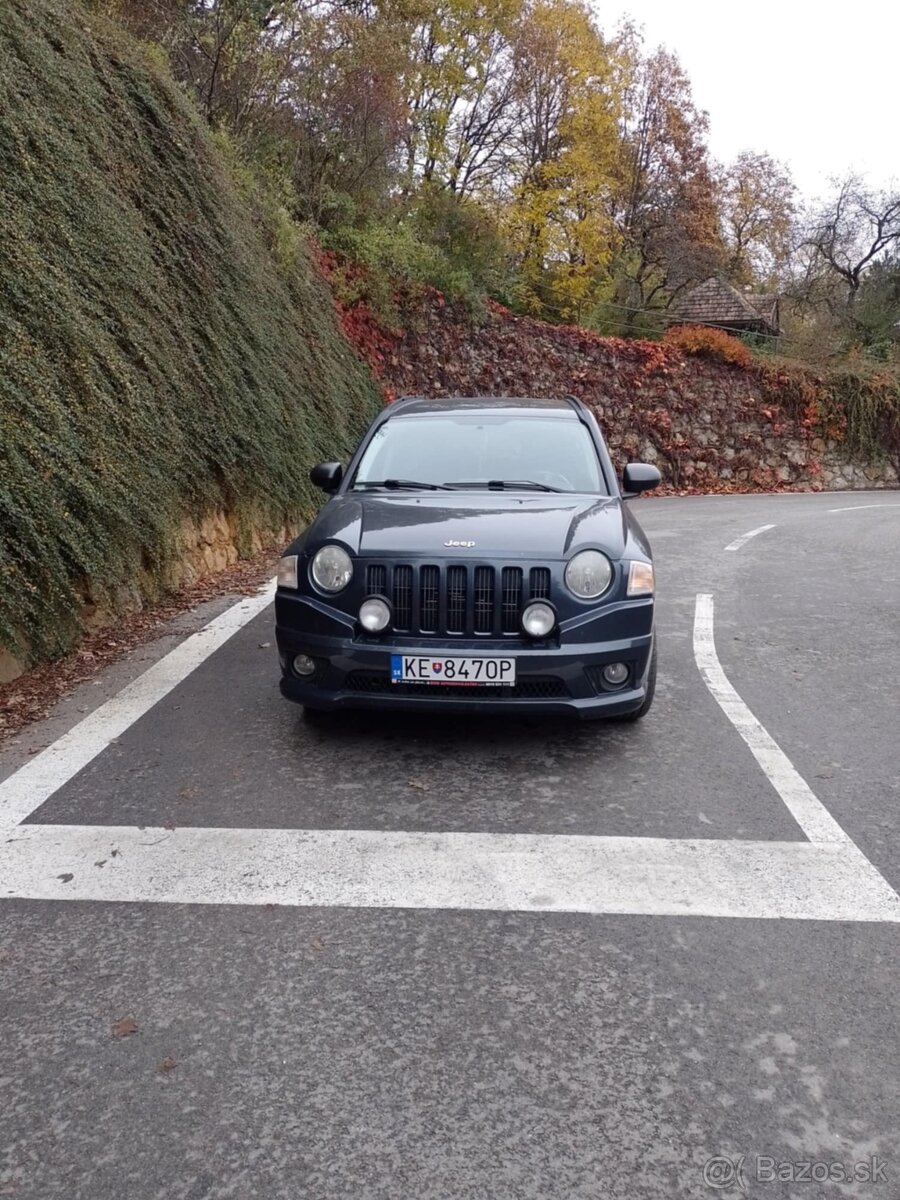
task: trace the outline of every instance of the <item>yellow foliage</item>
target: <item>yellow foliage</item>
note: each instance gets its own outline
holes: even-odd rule
[[[513,169],[514,182],[504,218],[507,233],[520,262],[525,300],[529,307],[568,319],[578,318],[615,246],[615,230],[608,213],[618,142],[619,99],[611,50],[605,43],[588,9],[576,0],[537,0],[529,6],[515,44],[515,68],[523,118]]]

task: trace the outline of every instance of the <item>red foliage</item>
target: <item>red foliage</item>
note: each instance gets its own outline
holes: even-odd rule
[[[659,463],[665,481],[658,494],[722,493],[821,489],[825,439],[840,440],[842,423],[834,414],[827,382],[795,365],[777,360],[751,360],[747,370],[732,362],[734,345],[750,359],[748,348],[723,334],[729,357],[690,354],[673,341],[656,342],[610,338],[573,326],[556,326],[512,313],[491,301],[481,322],[436,292],[421,290],[397,298],[405,329],[386,328],[363,301],[336,304],[341,323],[353,345],[371,366],[388,401],[400,394],[438,396],[475,394],[554,396],[573,394],[595,410],[617,464],[646,456]]]
[[[749,368],[753,360],[751,351],[747,345],[722,330],[703,326],[671,326],[664,335],[665,343],[677,347],[687,354],[707,358],[743,368]]]
[[[396,362],[396,350],[403,331],[386,327],[374,314],[364,300],[346,302],[340,298],[340,291],[347,291],[349,283],[361,281],[364,273],[360,267],[341,263],[333,252],[327,252],[313,244],[314,258],[322,274],[331,287],[334,307],[343,333],[352,347],[369,366],[380,385],[386,404],[396,398],[396,390],[386,382],[389,370]],[[336,288],[339,275],[342,288]]]

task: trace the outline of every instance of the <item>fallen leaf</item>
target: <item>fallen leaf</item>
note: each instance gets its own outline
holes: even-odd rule
[[[126,1016],[114,1023],[112,1027],[112,1036],[115,1038],[124,1038],[135,1034],[139,1028],[137,1023],[132,1016]]]
[[[64,873],[57,876],[58,879],[65,883],[70,882],[74,877],[73,873]]]
[[[158,1070],[160,1074],[166,1075],[172,1072],[177,1067],[178,1063],[170,1056],[166,1056],[159,1065]]]
[[[411,788],[422,791],[428,791],[430,786],[428,782],[418,779],[409,779],[408,784]]]
[[[263,649],[267,649],[271,647],[271,642],[258,643],[258,648]]]
[[[320,939],[316,938],[312,938],[310,944],[312,948],[317,951],[322,951],[324,948],[324,946]]]

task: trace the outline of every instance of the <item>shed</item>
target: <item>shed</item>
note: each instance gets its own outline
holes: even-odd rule
[[[683,295],[672,308],[670,318],[672,324],[706,325],[740,333],[759,333],[775,337],[780,333],[779,304],[777,296],[743,294],[720,277],[711,277]]]

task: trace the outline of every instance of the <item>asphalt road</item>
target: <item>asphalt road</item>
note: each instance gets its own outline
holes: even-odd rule
[[[655,708],[638,726],[349,717],[332,731],[311,728],[278,696],[270,608],[264,608],[74,774],[71,744],[86,744],[92,712],[125,712],[121,690],[224,608],[209,606],[65,702],[50,721],[23,734],[0,755],[0,1195],[32,1200],[514,1200],[596,1200],[747,1195],[757,1200],[854,1196],[900,1199],[900,601],[900,493],[641,500],[637,509],[656,549],[659,586],[660,676]],[[698,594],[712,596],[715,652],[737,702],[697,656]],[[872,1179],[840,1183],[838,1167]],[[776,745],[745,722],[748,708]]]

